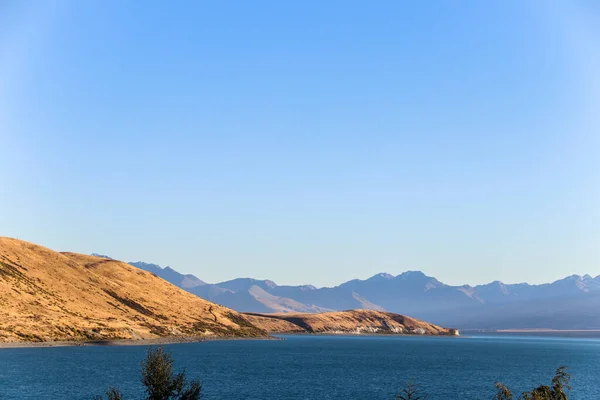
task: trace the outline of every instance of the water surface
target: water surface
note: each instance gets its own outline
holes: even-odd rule
[[[499,335],[477,335],[460,338],[438,337],[350,336],[285,336],[286,340],[268,341],[218,341],[164,346],[174,356],[177,368],[185,368],[189,376],[201,378],[207,399],[280,399],[289,400],[312,399],[392,399],[402,383],[412,379],[421,384],[431,399],[491,399],[494,393],[493,382],[502,381],[519,392],[550,381],[557,366],[568,365],[573,384],[572,399],[600,400],[600,338],[590,338],[503,334]],[[139,381],[139,366],[147,350],[145,346],[125,347],[79,347],[0,349],[0,399],[12,400],[43,399],[91,399],[112,385],[119,387],[128,399],[141,399],[144,391]]]

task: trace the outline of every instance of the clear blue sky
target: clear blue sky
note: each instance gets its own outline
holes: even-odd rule
[[[243,276],[272,279],[281,284],[331,285],[385,271],[395,274],[417,268],[450,284],[476,284],[498,279],[507,282],[546,282],[574,273],[600,275],[600,3],[593,1],[279,1],[233,2],[97,1],[44,2],[8,0],[0,4],[0,235],[17,237],[63,251],[98,252],[129,261],[142,260],[170,266],[212,282]]]

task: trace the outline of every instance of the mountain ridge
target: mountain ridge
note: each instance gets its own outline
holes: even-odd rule
[[[255,282],[267,282],[271,285],[279,287],[291,287],[295,288],[302,287],[308,287],[312,289],[330,289],[338,287],[348,283],[357,281],[362,282],[375,279],[380,277],[389,280],[410,275],[420,275],[434,280],[444,285],[452,287],[459,287],[478,288],[484,286],[495,284],[499,284],[512,287],[524,286],[535,287],[549,285],[569,279],[584,278],[595,281],[600,285],[600,275],[595,277],[587,273],[582,275],[578,274],[573,274],[548,282],[533,284],[527,282],[507,283],[500,280],[495,280],[491,282],[472,285],[473,284],[452,285],[443,283],[435,278],[430,276],[419,270],[408,270],[395,275],[385,272],[377,273],[364,279],[356,278],[346,281],[334,286],[316,286],[311,284],[307,284],[289,285],[291,284],[279,285],[274,280],[254,278],[247,276],[214,283],[209,283],[198,278],[192,274],[184,274],[178,272],[170,266],[163,267],[157,264],[139,261],[127,262],[131,265],[138,266],[146,265],[152,268],[175,271],[180,275],[194,277],[205,284],[212,285],[221,285],[236,281],[245,280]],[[102,255],[93,252],[91,255],[112,259],[111,257]]]
[[[594,278],[590,274],[580,275],[574,274],[550,283],[536,284],[520,283],[508,284],[498,281],[473,286],[469,285],[455,286],[446,284],[420,271],[406,271],[397,275],[382,272],[365,279],[354,279],[333,287],[317,287],[310,285],[277,285],[274,281],[249,278],[239,278],[213,284],[208,283],[185,289],[199,296],[233,308],[241,312],[270,313],[322,312],[355,309],[369,309],[409,315],[444,326],[454,326],[464,329],[513,329],[536,328],[559,329],[600,329],[600,312],[594,313],[594,308],[600,311],[600,276]],[[547,316],[549,307],[558,307],[562,303],[572,306],[560,319],[553,320]],[[522,310],[529,310],[529,314],[524,314]],[[495,315],[500,312],[504,315]]]

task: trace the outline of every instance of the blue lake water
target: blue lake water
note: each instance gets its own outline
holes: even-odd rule
[[[493,382],[502,381],[519,393],[542,383],[549,383],[557,367],[568,364],[574,388],[570,398],[577,400],[600,400],[600,338],[555,337],[549,336],[480,335],[460,338],[367,336],[285,336],[286,340],[270,341],[220,341],[164,346],[174,355],[176,369],[185,367],[189,377],[202,379],[206,399],[285,399],[289,400],[312,399],[392,399],[401,384],[413,378],[428,394],[430,399],[492,399],[494,392]],[[143,399],[143,390],[139,381],[139,367],[148,347],[81,347],[0,349],[0,400],[47,399],[91,399],[112,385],[119,387],[128,399]]]

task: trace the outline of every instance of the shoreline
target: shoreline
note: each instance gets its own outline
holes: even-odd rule
[[[332,332],[270,332],[268,337],[220,337],[216,336],[202,337],[168,337],[148,339],[118,339],[75,341],[57,341],[35,342],[0,342],[0,349],[31,348],[72,347],[99,347],[108,346],[112,347],[127,346],[155,346],[175,344],[196,343],[214,341],[259,340],[286,340],[284,336],[353,336],[358,337],[362,336],[403,337],[433,337],[460,338],[464,336],[446,335],[419,334],[369,333]]]
[[[478,333],[512,333],[516,334],[521,333],[599,333],[600,329],[580,330],[527,329],[508,329],[504,330],[465,330],[459,335],[411,334],[379,333],[326,332],[270,332],[268,337],[221,337],[217,336],[197,337],[167,337],[147,339],[115,339],[79,341],[75,340],[63,340],[39,342],[0,342],[0,349],[37,348],[68,347],[99,347],[108,346],[112,347],[127,346],[156,346],[176,344],[197,343],[214,341],[279,340],[286,340],[284,336],[349,336],[358,337],[362,336],[403,337],[428,337],[451,338],[466,338]]]
[[[98,340],[76,341],[56,341],[34,342],[0,342],[0,350],[4,349],[27,348],[41,348],[64,347],[101,347],[108,346],[112,347],[127,346],[158,346],[176,344],[197,343],[213,341],[229,340],[233,341],[238,340],[283,340],[274,336],[262,337],[225,337],[211,336],[209,337],[169,337],[146,339],[114,339]]]
[[[293,336],[297,335],[300,336],[345,336],[358,337],[362,336],[371,337],[433,337],[458,338],[462,338],[462,335],[432,334],[421,334],[399,333],[371,333],[367,332],[363,333],[345,332],[335,332],[270,332],[271,335],[275,335],[286,336],[286,335]]]

